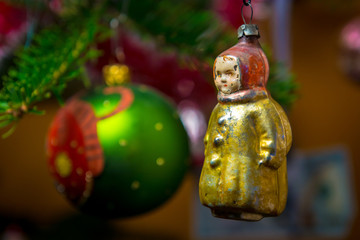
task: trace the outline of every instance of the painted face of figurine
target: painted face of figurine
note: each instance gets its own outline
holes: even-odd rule
[[[218,90],[224,94],[230,94],[239,90],[241,86],[240,77],[240,73],[239,64],[236,57],[228,55],[224,55],[226,56],[219,56],[215,61],[214,68],[214,72],[215,84]]]

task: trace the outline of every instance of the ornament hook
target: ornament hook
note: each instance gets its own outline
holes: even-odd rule
[[[241,8],[241,14],[244,24],[247,24],[244,17],[243,11],[243,7],[246,6],[250,6],[251,12],[250,20],[250,24],[251,24],[253,16],[253,8],[251,4],[251,0],[243,0],[243,4]]]
[[[247,0],[243,0],[243,4],[246,6],[252,5],[251,4],[251,0],[245,1]]]

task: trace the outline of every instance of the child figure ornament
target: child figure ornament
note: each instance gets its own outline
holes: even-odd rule
[[[234,46],[220,54],[216,59],[214,64],[213,73],[215,84],[218,90],[218,102],[213,111],[209,121],[207,132],[204,139],[205,149],[205,159],[202,170],[199,185],[200,202],[211,209],[213,216],[223,218],[251,221],[258,221],[264,217],[277,216],[281,214],[285,208],[287,197],[287,179],[286,156],[290,148],[292,139],[290,125],[285,113],[279,104],[273,100],[265,88],[269,73],[268,61],[258,41],[259,36],[258,27],[252,24],[244,24],[239,28],[238,33],[239,42]]]

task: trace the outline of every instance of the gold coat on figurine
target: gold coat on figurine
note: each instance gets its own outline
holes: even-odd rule
[[[273,100],[265,88],[269,73],[268,61],[258,42],[258,32],[243,31],[238,44],[218,56],[214,64],[214,76],[215,84],[219,91],[218,96],[218,103],[215,107],[210,118],[204,141],[205,147],[205,158],[200,179],[199,190],[201,203],[210,208],[214,216],[225,218],[256,221],[268,216],[277,216],[284,210],[287,197],[287,180],[286,157],[291,145],[291,131],[289,122],[284,111],[278,103]],[[242,29],[258,30],[256,25],[243,25]]]

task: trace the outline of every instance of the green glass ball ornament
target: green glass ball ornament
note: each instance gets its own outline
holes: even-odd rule
[[[160,205],[170,198],[179,186],[183,179],[188,167],[189,149],[187,134],[174,107],[161,95],[145,86],[124,85],[122,86],[108,87],[102,86],[86,92],[81,93],[71,99],[67,103],[57,114],[51,125],[47,141],[47,149],[49,169],[56,181],[57,190],[61,193],[81,211],[94,215],[110,218],[117,218],[137,215],[153,209]]]

